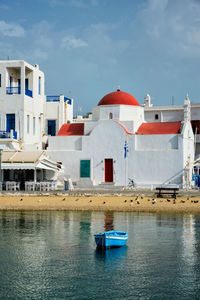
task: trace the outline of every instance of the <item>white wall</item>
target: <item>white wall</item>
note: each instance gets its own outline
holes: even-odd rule
[[[135,142],[136,150],[142,150],[146,151],[151,150],[167,150],[178,149],[178,135],[174,134],[169,134],[171,135],[162,134],[164,135],[136,135],[135,138]]]
[[[47,152],[54,161],[63,161],[65,168],[65,174],[70,176],[73,181],[80,181],[80,159],[91,159],[93,167],[92,171],[94,184],[99,184],[103,183],[105,179],[104,176],[104,160],[107,158],[112,158],[114,162],[113,166],[114,170],[114,182],[118,185],[125,185],[126,181],[126,161],[124,158],[124,143],[127,135],[121,126],[111,120],[99,122],[90,135],[82,137],[82,150],[78,151],[70,151],[70,145],[63,143],[61,149],[61,144],[57,138],[57,142],[56,149],[60,149],[59,151],[54,149],[50,136],[49,143],[50,146]],[[129,151],[128,156],[128,177],[133,179],[139,186],[149,186],[153,184],[161,184],[165,182],[172,182],[181,183],[182,179],[183,161],[183,148],[181,143],[182,137],[179,133],[179,135],[165,135],[162,140],[166,147],[163,149],[159,144],[159,138],[162,137],[157,135],[150,136],[146,135],[142,136],[134,135],[129,135],[128,138]],[[142,148],[136,148],[136,138],[139,143]],[[143,150],[146,143],[148,145],[148,149]],[[61,137],[64,139],[69,139],[69,137]],[[178,144],[180,148],[177,147]]]
[[[74,150],[74,151],[78,150],[82,150],[82,137],[80,136],[67,136],[69,137],[61,136],[49,136],[48,143],[48,148],[49,152],[51,150],[61,151],[60,150],[70,151]]]

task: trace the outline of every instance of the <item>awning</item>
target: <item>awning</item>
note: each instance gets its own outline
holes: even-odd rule
[[[54,171],[57,171],[59,169],[49,166],[51,165],[44,164],[43,162],[39,162],[35,167],[37,168],[35,169],[42,169]]]
[[[35,167],[35,164],[30,164],[20,163],[22,164],[18,163],[2,163],[1,167],[5,170],[6,169],[18,169],[16,170],[23,169],[33,169],[34,171]]]
[[[3,151],[2,154],[2,169],[17,169],[15,170],[26,169],[33,170],[38,169],[42,169],[54,171],[59,171],[64,169],[55,162],[49,159],[46,155],[44,151],[34,151],[36,152],[30,151]]]

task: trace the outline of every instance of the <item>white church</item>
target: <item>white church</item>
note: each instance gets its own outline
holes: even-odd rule
[[[192,187],[192,177],[194,166],[199,173],[200,135],[200,104],[191,104],[188,95],[181,106],[167,106],[153,107],[149,94],[145,98],[145,103],[141,105],[133,96],[119,89],[104,96],[92,110],[92,114],[87,118],[79,116],[74,120],[73,115],[73,99],[63,95],[45,96],[45,84],[44,73],[40,70],[38,65],[33,66],[21,60],[9,60],[0,62],[0,149],[2,149],[2,157],[1,162],[3,188],[10,185],[23,189],[35,190],[39,186],[46,184],[52,187],[59,177],[66,179],[70,178],[76,187],[104,187],[127,186],[129,179],[134,181],[137,187],[150,187],[165,184],[178,184],[181,188]]]

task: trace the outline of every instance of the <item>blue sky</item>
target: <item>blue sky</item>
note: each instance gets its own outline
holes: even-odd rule
[[[121,89],[135,96],[139,103],[143,105],[145,93],[150,93],[154,105],[170,105],[174,95],[175,104],[183,104],[186,93],[188,93],[192,102],[200,102],[200,0],[33,0],[0,0],[0,59],[23,59],[32,64],[39,64],[40,68],[46,75],[46,95],[59,94],[71,95],[75,102],[75,113],[78,106],[82,107],[82,113],[89,112],[105,94],[116,90],[119,84]]]

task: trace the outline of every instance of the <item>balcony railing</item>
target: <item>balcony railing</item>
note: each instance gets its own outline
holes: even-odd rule
[[[28,97],[32,97],[32,91],[26,88],[25,89],[25,95],[30,96]]]
[[[59,102],[60,100],[60,96],[47,96],[46,98],[46,102]]]
[[[19,86],[15,87],[6,87],[6,94],[12,95],[15,94],[20,94],[21,92],[21,87]]]
[[[8,132],[4,131],[0,131],[0,140],[1,138],[12,139],[17,139],[17,132],[15,131]]]
[[[57,96],[47,96],[46,98],[46,102],[60,102],[60,96],[56,95]],[[72,100],[70,98],[66,97],[64,97],[64,102],[67,102],[67,104],[72,104]]]

